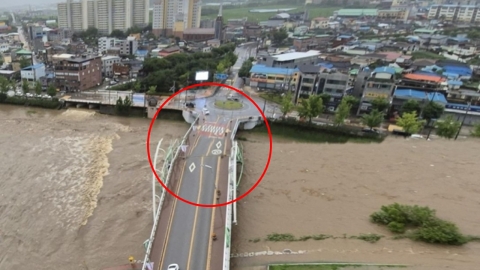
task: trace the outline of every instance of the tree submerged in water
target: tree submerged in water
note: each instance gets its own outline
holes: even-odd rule
[[[115,107],[115,112],[117,115],[126,116],[130,115],[132,103],[131,99],[128,96],[123,99],[120,96],[117,100]]]

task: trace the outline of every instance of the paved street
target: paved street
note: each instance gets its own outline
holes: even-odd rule
[[[178,194],[189,201],[202,204],[216,204],[216,187],[226,187],[227,173],[220,167],[226,167],[229,159],[221,157],[228,151],[231,144],[225,134],[230,127],[230,119],[211,115],[206,117],[204,122],[202,117],[200,124],[194,132],[194,139],[189,147],[189,153],[183,165],[183,174],[178,180]],[[195,207],[175,199],[166,230],[165,248],[160,257],[160,263],[156,269],[165,269],[170,264],[175,263],[179,265],[181,270],[198,270],[215,269],[210,267],[211,258],[221,256],[222,253],[211,254],[213,245],[211,236],[214,223],[214,211],[222,211],[211,208]]]

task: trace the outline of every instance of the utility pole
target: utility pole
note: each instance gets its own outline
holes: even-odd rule
[[[457,139],[461,130],[463,126],[471,106],[471,102],[468,102],[468,105],[465,112],[463,119],[461,123],[461,125],[458,130],[454,140],[458,140]]]
[[[267,100],[265,98],[264,100],[263,113],[265,113],[266,104]]]

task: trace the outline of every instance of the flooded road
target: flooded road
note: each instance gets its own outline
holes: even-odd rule
[[[151,200],[151,173],[146,155],[145,142],[149,123],[149,119],[121,118],[97,114],[93,111],[72,109],[65,111],[46,110],[2,105],[0,109],[0,170],[2,174],[0,180],[0,269],[51,269],[60,267],[64,269],[99,269],[128,263],[129,256],[142,261],[144,254],[143,242],[149,237],[152,225]],[[186,123],[162,121],[156,125],[152,134],[152,150],[163,136],[164,142],[183,136],[189,127]]]

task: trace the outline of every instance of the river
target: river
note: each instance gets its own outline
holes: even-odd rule
[[[145,146],[149,120],[136,118],[122,118],[97,114],[93,111],[72,109],[59,111],[0,105],[0,171],[2,175],[0,182],[0,269],[99,269],[128,263],[129,256],[142,261],[144,254],[143,242],[149,237],[152,225],[151,200],[151,173],[148,163]],[[155,124],[152,134],[152,151],[161,137],[166,141],[183,136],[189,127],[185,123],[168,121]]]

